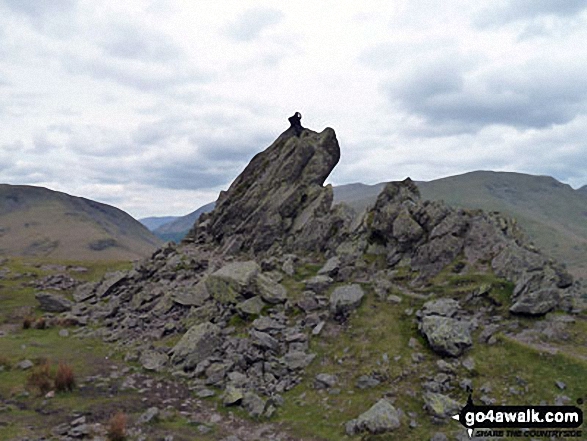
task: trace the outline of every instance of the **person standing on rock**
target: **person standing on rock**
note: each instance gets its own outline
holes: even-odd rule
[[[301,113],[297,112],[292,116],[287,119],[290,123],[293,129],[296,136],[299,137],[303,130],[304,129],[301,124],[301,117],[302,117]]]

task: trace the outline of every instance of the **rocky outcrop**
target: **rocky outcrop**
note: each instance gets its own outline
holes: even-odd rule
[[[572,277],[558,265],[543,255],[527,242],[514,220],[503,217],[496,213],[485,213],[479,210],[454,209],[438,202],[422,201],[417,187],[409,178],[401,182],[391,182],[383,189],[374,206],[365,213],[359,222],[346,227],[339,236],[337,253],[349,261],[364,253],[374,251],[385,256],[388,266],[392,268],[399,264],[409,267],[418,273],[418,280],[424,283],[434,277],[458,258],[469,269],[480,269],[491,272],[516,284],[511,312],[523,314],[543,314],[554,308],[566,305],[560,300],[566,297],[563,291],[572,285]]]
[[[575,286],[567,273],[526,243],[515,222],[493,213],[453,209],[441,203],[422,201],[412,180],[387,184],[375,204],[360,216],[343,206],[331,207],[332,190],[322,185],[339,158],[339,148],[333,129],[317,133],[303,128],[299,134],[287,130],[266,150],[256,156],[226,192],[222,193],[213,212],[201,217],[182,245],[167,245],[129,271],[107,275],[99,284],[77,286],[68,320],[94,325],[88,333],[132,348],[126,356],[150,371],[167,371],[187,380],[200,398],[218,394],[226,406],[241,406],[254,418],[270,417],[284,400],[282,395],[300,383],[309,364],[326,360],[312,351],[314,340],[344,332],[348,317],[387,302],[403,310],[432,349],[426,355],[413,335],[408,346],[422,350],[411,354],[414,366],[431,357],[446,358],[443,366],[457,366],[459,357],[473,345],[472,331],[482,329],[474,344],[492,344],[494,334],[505,328],[495,313],[499,301],[490,297],[492,286],[479,286],[457,298],[445,298],[441,289],[432,289],[436,277],[443,274],[490,273],[511,281],[515,288],[506,306],[512,313],[540,315],[558,307],[569,309]],[[425,406],[434,418],[444,418],[459,406],[443,393],[449,393],[456,384],[451,370],[422,377]],[[347,425],[348,434],[380,433],[398,428],[402,414],[388,401],[382,400]],[[344,350],[336,365],[337,372],[324,372],[311,379],[317,393],[341,393],[346,355]],[[381,371],[358,376],[351,381],[361,390],[375,388],[389,380],[385,366],[402,358],[385,353],[377,364]],[[170,335],[180,339],[173,348],[160,347],[151,343]],[[406,366],[399,377],[411,374]]]
[[[331,186],[323,187],[323,183],[339,160],[340,151],[334,130],[327,128],[319,134],[305,128],[297,137],[293,130],[285,131],[269,148],[255,156],[226,192],[221,192],[214,210],[210,214],[202,215],[186,238],[186,242],[210,245],[221,248],[226,254],[235,254],[243,251],[258,252],[281,246],[287,249],[320,249],[329,235],[329,224],[321,221],[329,215],[333,197]]]

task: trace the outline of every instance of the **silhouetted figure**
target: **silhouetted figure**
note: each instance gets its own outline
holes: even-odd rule
[[[288,119],[293,129],[296,136],[299,137],[303,130],[304,129],[301,124],[301,119],[302,115],[298,112],[297,112],[292,116],[288,118]]]

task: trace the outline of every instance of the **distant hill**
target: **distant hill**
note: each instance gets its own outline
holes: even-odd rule
[[[146,257],[160,245],[161,241],[144,226],[122,210],[105,204],[40,187],[0,184],[0,256],[40,256],[66,260],[125,260]]]
[[[154,234],[161,239],[165,241],[169,241],[180,242],[186,235],[200,215],[212,211],[215,205],[215,202],[211,202],[184,216],[177,218],[171,222],[162,225],[154,230],[153,231]]]
[[[577,276],[587,277],[587,186],[575,190],[551,177],[507,172],[477,171],[461,175],[444,178],[428,182],[417,182],[423,199],[436,200],[443,200],[451,205],[466,208],[479,208],[489,211],[498,211],[517,219],[530,238],[537,246],[556,259],[567,264],[570,272]],[[383,184],[369,186],[362,184],[351,184],[334,188],[335,202],[344,202],[359,210],[374,202]]]
[[[167,224],[174,221],[174,220],[178,219],[178,216],[165,216],[163,217],[150,217],[138,219],[138,221],[148,228],[151,232],[155,230],[163,225]]]

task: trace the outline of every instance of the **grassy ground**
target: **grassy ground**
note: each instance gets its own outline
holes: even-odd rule
[[[418,332],[413,312],[420,308],[425,301],[393,292],[403,299],[399,304],[378,300],[366,285],[367,295],[362,304],[343,326],[329,324],[321,337],[311,339],[311,350],[317,354],[315,361],[307,369],[304,381],[286,395],[286,404],[279,412],[279,420],[289,424],[299,437],[317,435],[326,440],[369,439],[382,441],[402,439],[427,440],[438,430],[448,434],[458,433],[463,430],[457,422],[449,420],[442,424],[435,422],[423,411],[422,382],[440,372],[436,362],[442,358],[429,349],[425,341]],[[500,335],[494,345],[476,344],[464,357],[471,356],[476,366],[471,372],[459,364],[456,370],[456,378],[448,395],[464,404],[468,393],[457,385],[459,379],[470,378],[477,403],[481,395],[487,395],[496,400],[496,404],[553,404],[557,396],[566,394],[574,405],[577,399],[587,397],[587,362],[573,356],[571,349],[585,344],[585,321],[578,320],[565,344],[569,350],[556,356],[541,352]],[[500,314],[508,315],[509,299],[513,285],[488,274],[454,274],[449,268],[435,279],[431,287],[423,289],[423,293],[460,299],[480,286],[492,286],[486,302],[496,304]],[[344,424],[368,409],[381,397],[387,397],[405,413],[401,428],[391,434],[367,437],[345,435]],[[314,388],[314,377],[320,373],[335,374],[338,379],[336,394]],[[363,390],[356,387],[356,381],[362,375],[374,375],[383,381],[377,387]],[[423,353],[423,361],[414,364],[411,356],[415,353]],[[531,326],[536,319],[521,320],[521,327]],[[556,380],[564,382],[567,388],[562,392],[555,384]],[[416,427],[409,427],[410,414],[415,415]],[[414,349],[408,346],[411,336],[418,341]],[[473,336],[476,343],[479,331]]]
[[[392,292],[401,298],[400,304],[378,299],[369,283],[364,283],[366,295],[361,305],[344,324],[329,321],[320,336],[310,338],[310,350],[317,354],[300,384],[285,394],[285,403],[270,423],[286,427],[298,438],[318,440],[391,440],[401,439],[428,440],[437,430],[450,435],[463,430],[456,421],[434,422],[423,409],[422,383],[440,372],[437,363],[441,358],[430,350],[417,330],[415,313],[426,300],[404,294],[400,288]],[[78,414],[91,415],[91,422],[105,425],[114,412],[121,410],[128,414],[132,424],[149,405],[166,406],[149,395],[134,390],[120,391],[125,375],[121,375],[102,388],[94,377],[103,378],[127,368],[128,375],[139,371],[138,365],[124,363],[114,347],[96,339],[77,339],[74,328],[69,328],[70,337],[59,336],[60,327],[45,329],[22,329],[22,318],[28,314],[40,316],[30,282],[49,274],[52,270],[42,270],[42,261],[11,260],[2,266],[10,270],[0,282],[0,329],[4,334],[0,339],[0,441],[29,436],[47,435],[52,427],[71,420]],[[558,342],[559,354],[553,355],[500,334],[494,345],[477,344],[478,330],[474,336],[474,347],[465,354],[474,360],[475,366],[471,372],[458,363],[448,396],[464,403],[468,394],[458,384],[459,379],[470,378],[477,403],[482,393],[496,400],[497,404],[528,404],[553,403],[557,396],[566,394],[574,405],[579,398],[587,399],[587,361],[580,356],[587,355],[587,319],[579,317],[568,329],[565,339]],[[185,417],[179,405],[162,421],[148,425],[145,430],[153,440],[173,432],[176,440],[215,440],[230,433],[233,416],[245,418],[243,410],[222,408],[218,396],[201,403],[202,418],[198,421]],[[461,300],[481,286],[491,287],[483,302],[496,305],[497,313],[507,316],[512,285],[487,274],[458,274],[448,267],[428,286],[416,292],[430,297],[447,296]],[[79,385],[73,392],[56,394],[55,398],[46,399],[26,386],[31,370],[23,371],[15,366],[26,358],[38,364],[47,358],[55,366],[59,361],[71,364]],[[386,397],[405,413],[400,429],[390,434],[370,437],[345,436],[344,424],[368,409],[381,397]],[[303,280],[315,275],[320,264],[300,266],[295,275],[284,280],[291,299],[296,299],[304,290]],[[110,270],[128,268],[127,263],[85,265],[89,272],[74,275],[83,280],[94,280]],[[337,375],[336,391],[314,389],[314,378],[319,372]],[[381,382],[377,387],[361,390],[355,384],[361,375],[376,376]],[[412,276],[407,268],[395,272],[396,279],[409,286]],[[157,346],[171,347],[180,336],[171,336],[156,342]],[[149,375],[156,384],[174,381],[169,375]],[[520,329],[533,326],[537,319],[517,319]],[[249,320],[235,319],[235,325],[245,333]],[[223,421],[216,424],[209,424],[210,414],[216,412]],[[367,256],[365,265],[379,265],[378,259]],[[566,383],[563,392],[554,384],[557,380]],[[211,430],[203,435],[197,428],[203,425]],[[413,363],[413,354],[421,354],[421,362]],[[416,420],[415,428],[409,425],[411,419]]]

